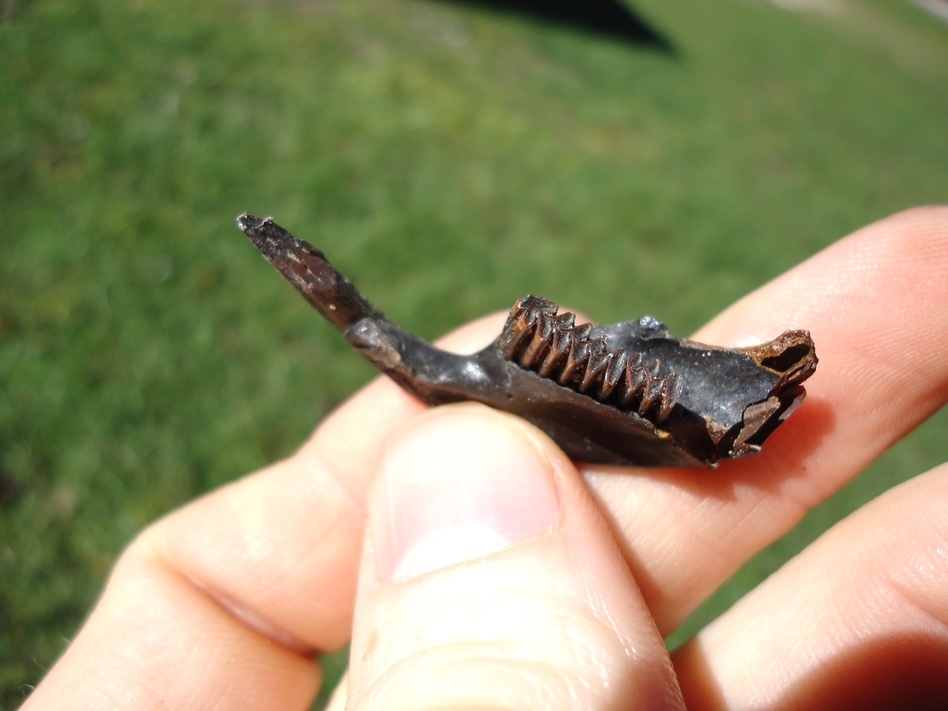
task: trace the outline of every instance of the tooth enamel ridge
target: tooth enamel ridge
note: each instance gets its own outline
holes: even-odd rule
[[[499,342],[504,357],[513,362],[561,385],[623,410],[630,410],[658,425],[668,419],[677,401],[681,388],[681,377],[674,372],[661,376],[658,360],[643,362],[642,354],[621,348],[608,351],[604,337],[591,338],[592,325],[588,323],[577,325],[575,314],[568,312],[558,313],[558,305],[536,296],[528,296],[519,300],[512,309]]]

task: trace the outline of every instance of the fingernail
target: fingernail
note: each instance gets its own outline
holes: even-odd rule
[[[472,408],[457,408],[427,418],[395,443],[382,460],[379,482],[370,511],[373,541],[379,577],[383,581],[408,579],[433,570],[485,556],[552,529],[561,516],[548,460],[517,426],[488,411]]]

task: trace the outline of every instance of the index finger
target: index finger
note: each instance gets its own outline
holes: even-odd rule
[[[343,646],[349,639],[365,516],[365,488],[384,443],[425,407],[386,379],[377,379],[339,408],[295,455],[211,493],[160,520],[140,535],[122,555],[98,604],[78,636],[23,707],[24,711],[46,708],[154,708],[307,709],[318,687],[321,669],[311,658],[312,651],[328,651]],[[471,350],[497,335],[499,317],[484,319],[458,331],[443,344],[449,348]]]
[[[645,476],[619,476],[600,467],[586,467],[586,477],[611,516],[615,532],[660,629],[667,635],[750,557],[791,529],[809,510],[845,485],[886,450],[948,401],[948,362],[943,355],[943,339],[948,327],[948,207],[916,209],[878,222],[836,243],[732,306],[697,335],[701,341],[738,346],[767,339],[787,327],[811,330],[820,362],[815,374],[807,383],[807,401],[768,441],[761,456],[723,464],[717,471],[654,471]]]
[[[289,458],[208,495],[163,520],[147,537],[175,567],[233,608],[243,610],[247,620],[276,640],[292,640],[296,647],[330,651],[348,643],[365,516],[366,488],[381,450],[393,435],[427,407],[384,377],[370,383],[326,418],[300,450]],[[460,352],[477,350],[497,336],[502,315],[485,317],[450,334],[439,342],[440,347]]]

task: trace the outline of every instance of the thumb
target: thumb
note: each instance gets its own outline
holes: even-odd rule
[[[473,404],[432,409],[396,441],[383,456],[369,506],[369,523],[356,606],[348,685],[347,709],[524,708],[568,709],[667,708],[683,707],[665,647],[607,527],[572,463],[543,435],[518,419]]]

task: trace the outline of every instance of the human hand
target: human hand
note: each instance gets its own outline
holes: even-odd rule
[[[661,641],[732,573],[948,400],[948,361],[941,350],[948,323],[948,208],[928,208],[892,217],[843,240],[735,305],[697,335],[704,342],[737,345],[764,339],[788,327],[807,327],[817,344],[821,367],[808,384],[808,400],[754,459],[725,463],[715,472],[684,470],[625,471],[572,464],[544,436],[520,420],[471,404],[426,410],[388,381],[377,380],[332,414],[295,456],[214,492],[155,523],[129,545],[87,624],[23,709],[306,709],[321,679],[313,653],[352,645],[349,678],[330,706],[341,709],[526,708],[568,709],[671,708],[815,708],[948,706],[948,466],[944,465],[895,489],[843,521],[669,658]],[[498,333],[500,318],[480,320],[446,340],[448,346],[471,351]]]

